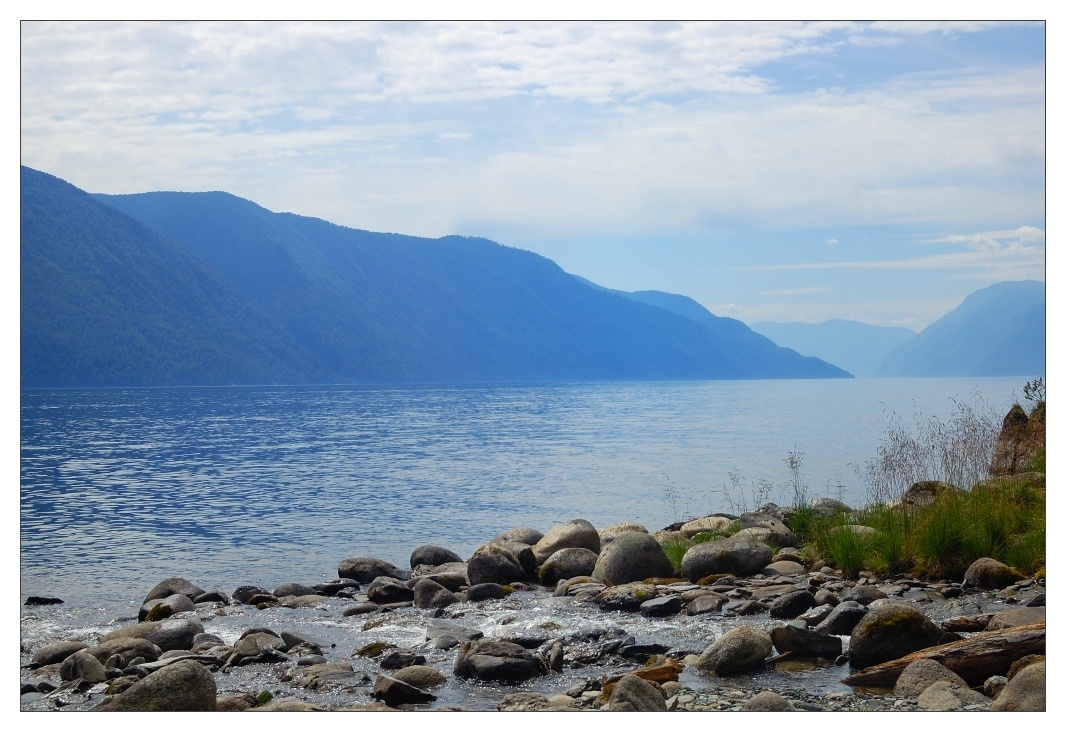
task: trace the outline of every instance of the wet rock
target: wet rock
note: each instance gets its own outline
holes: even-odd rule
[[[685,554],[682,560],[682,573],[689,581],[696,582],[707,576],[728,574],[743,576],[757,573],[770,563],[773,553],[768,545],[752,540],[731,538],[694,545]]]
[[[796,656],[809,657],[818,657],[833,660],[842,653],[842,642],[839,637],[819,634],[804,628],[789,624],[771,629],[770,636],[773,644],[779,653],[791,653]]]
[[[964,685],[960,686],[950,681],[941,680],[931,683],[917,698],[917,704],[920,709],[927,711],[954,711],[959,710],[968,705],[987,705],[988,699],[981,694],[968,688]]]
[[[196,596],[193,600],[194,604],[219,602],[228,604],[230,600],[226,594],[217,589],[213,589]]]
[[[675,572],[661,545],[650,534],[637,532],[629,532],[618,535],[598,556],[589,574],[597,581],[612,585],[621,585],[655,577],[673,577]]]
[[[676,595],[668,595],[645,601],[639,607],[640,613],[646,617],[665,617],[680,614],[682,607],[681,599]]]
[[[701,653],[696,664],[700,671],[720,676],[734,676],[754,671],[760,668],[773,649],[773,643],[769,635],[763,631],[746,626],[739,626],[727,632]]]
[[[201,622],[195,618],[170,619],[146,622],[113,631],[102,638],[101,643],[121,638],[139,638],[147,641],[157,646],[163,651],[179,649],[184,650],[191,649],[193,641],[197,634],[205,632]]]
[[[319,594],[314,588],[302,584],[291,582],[287,582],[280,585],[271,593],[276,598],[313,596]]]
[[[649,533],[646,527],[638,523],[632,522],[624,522],[612,525],[604,529],[599,530],[601,552],[619,536],[624,533],[631,533],[633,532],[647,534]]]
[[[284,630],[279,633],[281,639],[284,643],[282,650],[287,652],[299,646],[303,646],[317,653],[321,653],[321,645],[302,633],[289,630]]]
[[[407,649],[395,649],[387,652],[381,657],[380,664],[381,668],[387,670],[396,670],[412,666],[425,665],[427,661],[425,657]]]
[[[215,711],[217,707],[217,689],[212,673],[195,660],[179,660],[155,672],[135,683],[120,695],[110,697],[95,709],[105,711]]]
[[[608,711],[639,711],[662,712],[667,711],[665,700],[661,692],[656,686],[634,674],[625,674],[616,682],[609,698]]]
[[[793,711],[798,711],[796,707],[787,699],[779,694],[769,690],[761,692],[748,701],[741,707],[741,711],[768,712]]]
[[[583,519],[577,519],[555,525],[534,545],[533,550],[538,566],[542,564],[558,550],[568,548],[584,548],[598,555],[601,548],[600,544],[599,533],[591,523]]]
[[[463,562],[462,558],[454,552],[446,548],[434,545],[422,545],[413,550],[410,556],[410,565],[413,570],[420,565],[424,565],[437,566],[449,563]]]
[[[861,605],[868,606],[873,602],[880,599],[887,599],[887,595],[875,586],[871,585],[857,585],[847,589],[840,593],[840,600],[856,602]]]
[[[409,665],[394,671],[391,675],[396,679],[415,687],[424,689],[437,687],[444,684],[447,678],[435,668],[425,665]]]
[[[528,580],[529,576],[516,555],[507,548],[499,544],[487,544],[478,548],[471,557],[467,564],[467,575],[471,585],[490,583],[502,585]]]
[[[969,565],[964,575],[964,587],[984,589],[1002,589],[1026,578],[1021,572],[993,558],[984,557],[976,560]]]
[[[867,608],[856,601],[841,601],[831,612],[827,618],[815,627],[815,632],[828,635],[850,635],[855,627],[868,612]]]
[[[370,582],[367,592],[368,599],[380,605],[402,602],[412,602],[414,597],[414,592],[402,581],[390,576],[380,575]]]
[[[795,561],[789,560],[775,561],[763,568],[761,573],[767,576],[792,576],[801,575],[806,573],[806,568],[801,564]]]
[[[428,579],[444,587],[451,592],[456,593],[460,592],[463,588],[469,585],[468,579],[466,575],[466,566],[464,562],[462,572],[434,572],[419,576],[408,580],[407,584],[413,589],[417,583],[423,579]]]
[[[967,683],[960,676],[937,661],[932,659],[920,659],[908,665],[897,680],[892,692],[897,696],[917,697],[936,681],[946,681],[967,689]]]
[[[362,674],[356,674],[351,664],[346,662],[314,664],[304,669],[301,674],[295,681],[296,686],[312,690],[335,686],[352,686],[362,681]]]
[[[880,663],[900,658],[910,653],[939,644],[945,634],[935,623],[911,606],[897,603],[884,605],[868,612],[852,630],[849,651],[850,662],[853,668],[862,669]]]
[[[534,529],[526,527],[518,527],[509,529],[499,534],[492,541],[493,543],[500,542],[515,542],[525,544],[532,547],[537,544],[544,535],[543,533]]]
[[[769,610],[770,617],[780,619],[790,619],[795,618],[815,606],[814,595],[806,590],[796,590],[782,595],[771,603]]]
[[[104,682],[108,679],[107,671],[102,663],[87,650],[83,649],[65,658],[60,666],[60,678],[65,681],[70,681],[76,679],[83,679],[93,684]]]
[[[602,611],[608,611],[638,612],[643,603],[658,596],[658,590],[652,585],[646,585],[639,583],[628,584],[604,589],[597,594],[595,601]]]
[[[546,665],[541,659],[528,650],[516,644],[481,640],[464,642],[460,647],[454,665],[454,674],[460,678],[468,678],[491,682],[520,683],[547,673]]]
[[[996,613],[989,619],[986,629],[990,631],[999,630],[1037,623],[1046,622],[1046,606],[1023,607]]]
[[[421,609],[432,609],[443,608],[461,601],[460,598],[454,593],[434,580],[427,578],[423,578],[416,583],[412,591],[414,606]]]
[[[30,667],[35,668],[61,662],[68,657],[79,651],[88,647],[85,643],[78,641],[60,641],[58,642],[50,643],[42,647],[35,652],[32,657]]]
[[[344,609],[342,613],[343,616],[348,617],[366,614],[374,612],[380,609],[380,605],[372,602],[361,602]]]
[[[1025,667],[1012,678],[1008,682],[991,706],[992,711],[1046,711],[1046,662],[1039,662]]]
[[[191,602],[200,595],[204,594],[205,590],[182,578],[169,578],[157,584],[146,596],[142,602],[142,605],[154,599],[163,599],[175,594],[180,594],[186,596]]]
[[[237,602],[243,604],[250,604],[251,599],[258,595],[270,595],[270,591],[261,587],[252,585],[243,585],[236,588],[232,594],[232,598]]]
[[[369,584],[375,579],[382,576],[400,580],[406,580],[408,575],[392,564],[383,560],[370,557],[357,557],[343,560],[338,567],[338,576],[343,579],[351,579],[362,584]]]
[[[560,580],[564,580],[579,576],[587,576],[591,574],[597,562],[597,554],[585,548],[565,548],[557,551],[545,560],[539,568],[537,574],[540,583],[549,587],[555,587]]]
[[[507,593],[501,585],[493,583],[483,583],[471,586],[467,592],[467,600],[471,602],[478,602],[488,600],[494,600],[503,599]]]
[[[153,599],[141,606],[138,615],[139,621],[152,620],[162,620],[178,613],[194,611],[196,606],[192,599],[183,594],[173,594],[161,599]]]
[[[711,613],[718,613],[728,601],[728,598],[723,595],[712,592],[708,592],[699,596],[694,599],[685,607],[684,612],[687,615],[699,615]]]
[[[24,603],[25,606],[45,606],[50,605],[63,604],[63,600],[55,597],[37,596],[29,596]]]
[[[734,520],[728,517],[717,515],[713,515],[692,520],[681,525],[678,530],[682,534],[686,537],[689,538],[701,533],[713,533],[724,534],[730,530],[733,525]]]

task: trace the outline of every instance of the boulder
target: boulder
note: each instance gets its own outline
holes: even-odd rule
[[[788,624],[771,629],[770,637],[774,646],[779,653],[791,653],[796,656],[823,658],[833,660],[842,654],[842,640],[838,637],[819,634],[795,625]]]
[[[730,538],[698,544],[690,548],[683,557],[681,569],[684,576],[692,582],[697,582],[702,578],[714,575],[729,574],[740,576],[745,576],[757,573],[770,563],[773,553],[769,546],[761,542],[747,539]]]
[[[654,585],[647,585],[640,583],[629,583],[629,584],[604,588],[595,595],[595,603],[604,611],[638,612],[643,603],[656,597],[658,592]]]
[[[730,599],[726,596],[713,592],[709,592],[700,595],[691,600],[685,608],[684,613],[691,616],[720,612],[722,608]]]
[[[392,673],[393,678],[419,688],[433,688],[444,684],[447,679],[443,674],[433,667],[425,665],[412,665],[398,669]]]
[[[991,631],[1000,630],[1038,623],[1046,622],[1046,606],[1025,607],[1002,611],[994,614],[989,620],[985,630]]]
[[[501,585],[493,583],[481,583],[470,587],[467,591],[466,595],[466,599],[471,602],[478,602],[488,600],[496,600],[505,598],[507,593]]]
[[[279,585],[271,594],[278,598],[295,596],[299,597],[316,595],[320,594],[312,587],[292,582],[287,582]]]
[[[163,651],[156,645],[142,638],[122,636],[105,640],[102,640],[99,645],[86,649],[102,662],[113,656],[118,655],[122,660],[122,667],[128,665],[131,660],[140,657],[149,662],[158,660]]]
[[[690,538],[701,533],[709,533],[726,534],[733,528],[734,520],[728,517],[715,515],[702,517],[685,523],[680,526],[679,531],[685,537]]]
[[[801,564],[792,560],[782,560],[773,562],[762,569],[761,573],[767,576],[791,576],[802,575],[806,573],[806,568]]]
[[[941,495],[958,493],[960,489],[952,484],[941,481],[931,480],[917,482],[911,485],[903,495],[900,502],[907,505],[920,506],[928,506],[933,504]]]
[[[883,591],[872,585],[858,585],[847,588],[840,593],[839,600],[843,602],[855,602],[866,607],[876,600],[887,599],[887,595]]]
[[[381,576],[389,577],[400,580],[406,580],[408,575],[392,564],[383,560],[367,557],[358,557],[343,560],[338,567],[338,576],[343,579],[352,579],[359,583],[366,584]]]
[[[955,711],[969,705],[986,705],[989,700],[982,694],[972,690],[964,685],[960,686],[951,681],[939,680],[929,685],[917,698],[918,708],[924,711]]]
[[[616,682],[609,698],[608,711],[639,711],[662,712],[667,711],[665,700],[661,692],[656,686],[634,674],[625,674]]]
[[[548,673],[547,667],[543,660],[518,644],[484,640],[475,640],[462,643],[457,654],[453,670],[454,674],[458,677],[498,683],[520,683]]]
[[[497,535],[491,542],[514,542],[526,544],[532,547],[545,535],[538,530],[526,527],[518,527],[509,529]]]
[[[965,587],[984,589],[1003,589],[1022,580],[1026,579],[1025,575],[1013,568],[993,558],[984,557],[976,560],[966,569],[963,582]]]
[[[1039,662],[1025,667],[1009,680],[991,706],[992,711],[1046,711],[1046,662]]]
[[[372,603],[385,604],[413,601],[414,593],[404,582],[393,577],[385,575],[380,575],[371,581],[367,591],[367,597]]]
[[[83,679],[93,684],[104,682],[108,679],[107,671],[102,663],[87,650],[83,649],[65,658],[62,662],[60,669],[60,678],[64,681],[69,681],[77,679]]]
[[[1034,457],[1045,449],[1046,420],[1044,403],[1039,403],[1029,415],[1020,405],[1014,405],[1003,420],[1000,435],[994,448],[990,472],[994,476],[1011,475],[1026,471]]]
[[[772,602],[769,609],[770,618],[783,619],[793,619],[815,606],[814,595],[806,590],[795,590],[781,595]]]
[[[740,514],[739,521],[742,530],[734,535],[743,535],[745,530],[752,529],[765,530],[756,532],[747,532],[752,538],[779,547],[791,547],[799,545],[799,539],[781,520],[765,513],[753,512],[749,512]]]
[[[412,551],[410,558],[410,563],[412,570],[421,565],[437,566],[449,563],[460,563],[464,560],[454,552],[443,547],[432,545],[423,545]]]
[[[194,601],[184,594],[173,594],[164,598],[151,600],[142,605],[138,614],[138,621],[151,620],[162,620],[178,613],[184,612],[195,611],[196,607]]]
[[[454,593],[434,580],[427,578],[422,578],[413,586],[413,600],[415,608],[426,609],[432,609],[443,608],[461,601],[460,598]]]
[[[555,525],[534,545],[533,550],[538,566],[542,564],[557,551],[566,548],[584,548],[598,555],[601,548],[600,543],[599,533],[591,523],[583,519],[577,519]]]
[[[162,599],[175,594],[180,594],[185,596],[190,600],[194,600],[198,596],[204,594],[205,590],[182,578],[169,578],[157,584],[146,596],[142,602],[142,605],[154,599]]]
[[[671,577],[675,575],[675,570],[658,542],[650,534],[637,532],[627,532],[619,535],[604,548],[596,559],[590,574],[594,580],[612,585],[620,585],[655,577]]]
[[[773,691],[767,690],[761,692],[748,701],[741,707],[741,711],[757,712],[799,711],[789,700]]]
[[[810,502],[809,507],[816,515],[823,516],[831,516],[842,513],[845,514],[851,514],[854,510],[841,501],[825,497],[817,497]]]
[[[344,593],[354,592],[360,590],[360,584],[354,580],[342,578],[339,578],[311,586],[315,592],[322,595],[332,597]]]
[[[413,666],[422,666],[426,665],[426,657],[408,649],[392,649],[383,654],[380,661],[380,668],[387,670],[397,670]]]
[[[390,707],[395,707],[405,704],[411,704],[428,703],[434,701],[437,697],[419,688],[387,675],[379,674],[376,678],[372,694],[373,697],[380,700]]]
[[[945,634],[936,624],[912,606],[898,603],[890,603],[868,611],[852,631],[849,649],[850,665],[857,670],[900,658],[910,653],[940,644]]]
[[[252,585],[243,585],[236,588],[232,594],[232,598],[236,601],[242,604],[248,604],[253,597],[264,595],[269,595],[270,591],[261,587]]]
[[[30,667],[35,668],[61,662],[68,657],[79,651],[88,647],[85,643],[78,641],[60,641],[45,645],[36,651],[32,656]]]
[[[165,620],[145,622],[113,631],[104,636],[101,640],[101,644],[120,638],[139,638],[147,641],[159,647],[162,651],[173,650],[190,650],[197,634],[205,632],[201,622],[195,618],[170,618]]]
[[[728,631],[701,653],[696,663],[697,668],[702,672],[721,676],[734,676],[758,670],[774,648],[772,640],[764,631],[746,626],[739,626]]]
[[[515,582],[528,581],[530,577],[516,555],[506,547],[498,544],[487,544],[478,548],[470,558],[467,564],[467,575],[471,585],[490,583],[505,585]]]
[[[585,548],[564,548],[554,553],[543,562],[536,573],[541,584],[554,588],[560,580],[564,580],[579,576],[587,576],[591,574],[597,562],[597,554]]]
[[[623,533],[629,533],[633,532],[647,534],[649,533],[646,527],[638,523],[632,522],[624,522],[612,525],[604,529],[599,530],[600,546],[601,551]]]
[[[654,598],[646,601],[640,604],[639,611],[646,617],[665,617],[680,614],[682,607],[682,603],[680,598],[676,595],[671,594]]]
[[[134,684],[118,696],[111,696],[95,709],[111,711],[215,711],[217,706],[216,698],[217,688],[212,673],[196,660],[179,660],[154,672]]]
[[[936,660],[926,658],[917,660],[907,666],[896,681],[893,691],[895,696],[917,697],[936,681],[946,681],[963,688],[969,688],[965,680]]]

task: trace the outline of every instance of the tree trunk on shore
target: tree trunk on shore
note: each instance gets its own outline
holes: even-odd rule
[[[1012,663],[1027,654],[1045,654],[1045,622],[995,631],[990,631],[947,644],[927,648],[897,659],[863,669],[846,677],[843,682],[851,686],[892,687],[905,668],[914,661],[925,658],[936,660],[961,677],[969,684],[977,686],[993,675],[1006,675]]]

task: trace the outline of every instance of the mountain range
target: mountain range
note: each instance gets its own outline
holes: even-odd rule
[[[706,314],[701,322],[655,303],[639,292],[623,295],[581,282],[544,257],[483,239],[452,236],[435,239],[363,231],[289,213],[276,213],[225,192],[92,195],[55,177],[21,167],[21,387],[285,383],[446,383],[653,379],[834,378],[850,376],[841,368],[778,346],[738,321]]]
[[[782,323],[766,321],[751,323],[752,330],[769,338],[777,344],[793,349],[800,353],[816,356],[841,367],[858,377],[871,377],[888,354],[906,340],[915,336],[915,331],[906,328],[877,326],[850,320],[834,319],[814,324],[790,322]]]

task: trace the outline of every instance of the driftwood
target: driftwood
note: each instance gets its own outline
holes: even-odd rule
[[[970,685],[979,685],[993,675],[1006,675],[1012,663],[1025,655],[1045,653],[1045,622],[995,631],[990,631],[954,642],[924,649],[895,660],[879,664],[853,673],[844,679],[843,683],[853,686],[892,687],[909,663],[926,658],[936,660],[960,676]]]
[[[685,669],[681,664],[671,659],[667,658],[657,665],[640,669],[629,673],[639,677],[647,681],[653,681],[661,684],[670,681],[678,681],[680,673]],[[609,678],[604,681],[604,686],[619,681],[625,674],[618,674]]]

